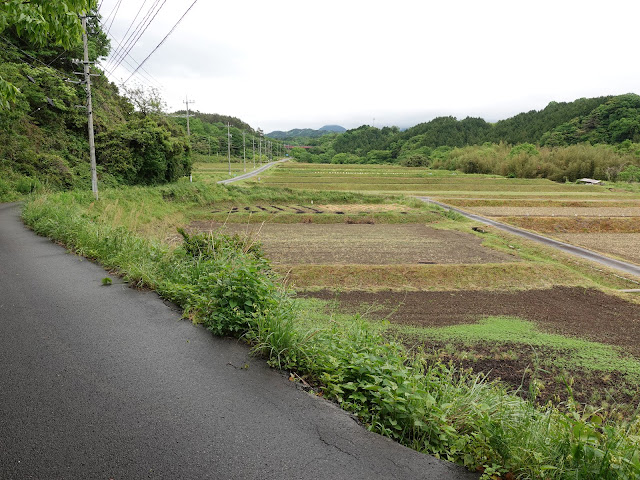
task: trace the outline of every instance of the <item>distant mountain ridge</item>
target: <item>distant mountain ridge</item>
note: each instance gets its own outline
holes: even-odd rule
[[[338,125],[326,125],[316,130],[307,128],[305,129],[294,129],[287,131],[276,131],[266,134],[266,136],[275,139],[284,140],[304,137],[307,138],[317,138],[332,133],[341,133],[346,132],[346,128]]]

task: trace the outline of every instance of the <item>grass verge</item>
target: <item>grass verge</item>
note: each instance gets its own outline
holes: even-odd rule
[[[311,328],[298,320],[302,312],[279,285],[269,266],[255,246],[242,238],[184,234],[183,246],[174,249],[134,234],[123,227],[96,221],[89,211],[96,206],[88,195],[70,193],[35,198],[26,205],[23,214],[24,221],[38,233],[49,236],[81,254],[98,260],[107,267],[117,269],[133,283],[150,287],[184,308],[187,315],[216,334],[231,334],[246,339],[277,368],[292,369],[320,384],[324,394],[358,416],[370,430],[386,435],[413,448],[482,471],[485,478],[507,477],[553,479],[631,479],[640,476],[639,421],[613,423],[595,413],[569,404],[567,414],[552,407],[542,408],[511,393],[502,385],[439,363],[429,362],[419,355],[409,355],[399,343],[390,341],[365,322],[355,321],[347,325],[331,322],[324,326]],[[197,187],[183,186],[180,193],[185,199],[204,194]],[[156,189],[165,202],[178,201],[178,195],[164,196],[171,188]]]

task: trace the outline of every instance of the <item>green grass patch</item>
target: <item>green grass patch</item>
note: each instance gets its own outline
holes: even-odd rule
[[[404,326],[394,326],[393,330],[418,338],[428,338],[444,342],[451,341],[457,341],[466,344],[471,344],[479,342],[488,342],[496,344],[513,344],[531,347],[541,347],[563,351],[563,355],[556,356],[552,361],[557,366],[563,368],[578,368],[611,372],[621,372],[626,375],[633,376],[635,380],[640,381],[640,362],[633,358],[624,356],[620,350],[611,346],[556,334],[552,334],[541,331],[535,323],[521,319],[509,317],[488,317],[482,319],[477,323],[436,328],[423,328]]]

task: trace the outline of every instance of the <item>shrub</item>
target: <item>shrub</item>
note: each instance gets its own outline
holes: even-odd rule
[[[628,165],[625,169],[620,172],[618,177],[620,181],[629,182],[640,182],[640,167],[633,165]]]

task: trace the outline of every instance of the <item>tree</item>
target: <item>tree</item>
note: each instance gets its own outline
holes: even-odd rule
[[[71,49],[81,41],[82,35],[82,26],[79,16],[96,8],[96,0],[28,0],[3,0],[0,4],[0,34],[10,27],[14,30],[18,37],[39,46],[50,44],[58,45],[66,49]],[[19,93],[17,87],[0,77],[0,108],[9,109],[10,102],[14,101]]]
[[[158,89],[137,84],[130,88],[123,86],[123,95],[131,101],[137,111],[144,117],[150,114],[162,114],[166,109],[166,105]]]

